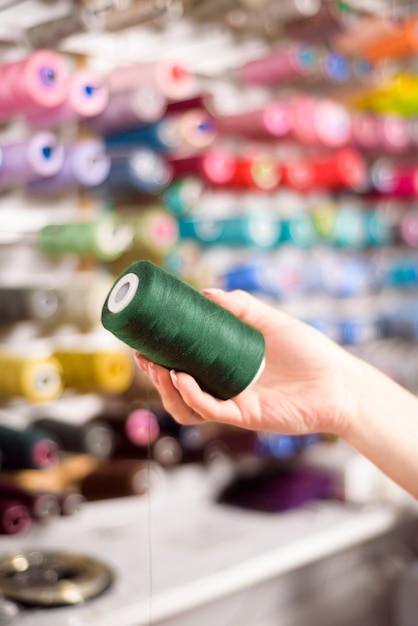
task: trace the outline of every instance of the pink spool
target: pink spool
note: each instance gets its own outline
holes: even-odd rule
[[[309,49],[303,44],[293,43],[289,45],[274,51],[262,57],[247,62],[243,67],[239,69],[239,77],[245,84],[262,85],[279,85],[298,78],[302,78],[313,73],[316,68],[316,64],[313,60],[313,50]]]
[[[108,100],[108,89],[104,82],[99,76],[92,72],[87,70],[79,70],[70,77],[70,83],[67,97],[62,103],[55,107],[47,109],[44,108],[28,116],[28,121],[31,126],[35,128],[52,128],[64,123],[72,121],[85,117],[91,117],[97,115],[104,110]]]
[[[160,430],[157,416],[152,412],[145,409],[136,409],[129,414],[125,422],[125,432],[128,439],[134,444],[141,447],[149,445],[155,442],[159,436]]]
[[[395,114],[383,115],[377,118],[379,140],[380,146],[382,149],[390,153],[396,153],[405,152],[410,147],[411,141],[409,129],[407,121]]]
[[[399,234],[402,240],[407,244],[413,247],[418,247],[418,211],[410,211],[403,217],[399,226]]]
[[[374,114],[360,112],[362,113],[355,113],[352,117],[352,143],[357,147],[363,150],[372,151],[376,150],[380,147],[380,142],[378,124],[378,120]]]
[[[351,138],[351,119],[347,109],[335,101],[326,99],[318,102],[315,108],[314,121],[316,133],[320,143],[330,147],[335,148],[347,145]]]
[[[318,142],[318,138],[315,121],[316,117],[316,111],[317,103],[314,99],[307,96],[301,96],[294,99],[291,103],[291,108],[293,135],[296,140],[304,144],[314,144]]]
[[[117,68],[108,75],[108,85],[111,92],[118,92],[131,90],[143,85],[148,84],[156,86],[163,95],[169,100],[180,100],[186,98],[191,95],[194,81],[190,72],[179,63],[166,61],[142,63]]]
[[[0,119],[5,120],[17,114],[29,114],[33,109],[54,107],[63,102],[67,95],[69,86],[67,69],[63,61],[56,53],[48,51],[38,51],[23,60],[0,66],[0,83],[2,87],[0,94]]]
[[[289,135],[292,128],[292,118],[289,106],[281,102],[271,102],[262,109],[240,113],[232,115],[218,116],[215,118],[217,127],[220,132],[226,134],[238,135],[253,138],[265,138],[272,137],[276,138],[285,137]]]
[[[418,167],[411,165],[399,166],[395,166],[389,161],[385,159],[381,159],[374,164],[371,171],[371,176],[374,189],[381,194],[402,198],[402,197],[411,198],[418,196]]]

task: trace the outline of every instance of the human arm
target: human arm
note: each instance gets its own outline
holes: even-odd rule
[[[173,372],[150,362],[143,356],[137,355],[138,365],[152,378],[166,409],[179,422],[185,424],[214,421],[254,430],[292,434],[302,434],[312,432],[328,432],[343,438],[414,496],[418,498],[418,457],[416,450],[418,439],[418,399],[375,368],[354,356],[312,328],[242,291],[228,292],[206,290],[205,295],[261,331],[266,339],[266,366],[261,376],[253,385],[231,400],[219,400],[202,391],[191,376],[183,372]]]

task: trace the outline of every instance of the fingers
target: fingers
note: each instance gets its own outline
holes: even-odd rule
[[[221,306],[227,309],[242,320],[258,329],[262,331],[272,325],[277,328],[284,324],[288,324],[291,318],[284,313],[267,305],[247,292],[240,290],[236,290],[228,292],[218,289],[204,289],[201,293]]]
[[[191,407],[186,405],[179,392],[174,385],[169,371],[166,369],[153,363],[148,359],[142,355],[135,353],[135,360],[139,368],[143,370],[145,374],[149,376],[160,395],[162,403],[166,411],[182,424],[187,425],[200,424],[203,420]]]

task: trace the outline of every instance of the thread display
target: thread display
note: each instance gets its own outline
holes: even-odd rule
[[[120,339],[152,360],[168,368],[189,373],[194,376],[201,387],[219,398],[226,399],[236,396],[252,383],[259,373],[264,363],[264,338],[260,332],[244,323],[227,311],[216,305],[187,284],[149,262],[141,261],[128,268],[118,279],[107,297],[102,313],[102,324]]]

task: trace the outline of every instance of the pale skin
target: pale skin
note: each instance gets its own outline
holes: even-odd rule
[[[369,364],[355,357],[314,329],[242,291],[227,292],[207,289],[203,291],[204,295],[262,332],[266,341],[266,366],[259,379],[249,388],[231,400],[219,400],[202,391],[192,376],[183,372],[170,371],[149,361],[144,355],[136,354],[137,364],[152,380],[158,391],[165,409],[179,422],[186,425],[212,421],[253,430],[292,434],[323,432],[334,434],[344,439],[412,495],[418,499],[418,398]]]

